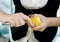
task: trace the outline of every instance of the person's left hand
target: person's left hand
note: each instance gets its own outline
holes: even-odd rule
[[[47,17],[44,16],[40,14],[35,14],[32,16],[38,16],[42,21],[42,22],[39,26],[35,27],[32,27],[33,30],[43,32],[48,26],[48,22]]]

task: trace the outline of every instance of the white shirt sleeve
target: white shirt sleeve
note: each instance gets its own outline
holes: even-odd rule
[[[12,4],[12,0],[0,0],[0,10],[1,10],[9,14],[12,13],[12,11],[15,11],[13,10],[14,7],[13,6],[15,6]],[[2,33],[2,36],[7,38],[9,37],[9,28],[11,27],[6,25],[2,25],[2,22],[0,22],[0,33]],[[8,32],[4,34],[4,32]],[[4,32],[2,30],[4,30]],[[13,6],[12,6],[13,5]],[[8,31],[7,31],[8,30]]]
[[[11,4],[12,0],[0,0],[0,10],[1,10],[7,13],[11,13],[11,9],[12,5],[11,7],[12,2]]]

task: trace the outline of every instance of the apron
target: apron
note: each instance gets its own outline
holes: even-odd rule
[[[57,27],[49,27],[44,30],[46,31],[41,32],[35,31],[31,32],[31,28],[30,30],[27,24],[23,25],[25,26],[17,27],[11,27],[12,32],[12,36],[14,41],[19,40],[19,42],[21,41],[22,42],[26,42],[24,41],[28,42],[26,41],[31,42],[45,42],[43,41],[48,42],[52,42],[52,40],[53,40],[55,36],[57,31]],[[43,8],[40,8],[40,5],[38,9],[37,7],[30,9],[32,8],[28,8],[24,7],[24,6],[21,2],[23,1],[19,0],[13,0],[15,5],[15,13],[17,13],[22,12],[26,14],[24,15],[27,15],[28,17],[28,15],[36,13],[41,14],[47,17],[56,17],[57,10],[59,7],[59,3],[58,5],[59,1],[57,0],[49,0],[45,2],[47,2],[45,6],[44,4],[44,8],[42,5]],[[36,4],[35,3],[35,5],[36,5]],[[25,4],[25,6],[26,6],[26,5]],[[27,39],[26,40],[26,38],[27,38]],[[34,39],[31,39],[32,38]]]

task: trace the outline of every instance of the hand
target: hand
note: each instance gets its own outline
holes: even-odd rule
[[[33,30],[42,32],[43,31],[48,27],[48,22],[47,17],[44,16],[40,14],[35,14],[32,16],[38,16],[42,21],[42,22],[39,26],[35,27],[32,27]]]
[[[26,22],[30,24],[31,27],[32,25],[32,24],[29,17],[25,15],[22,13],[17,13],[13,15],[12,14],[8,14],[3,17],[2,18],[2,22],[6,22],[10,23],[11,27],[18,27],[24,25],[25,25]]]

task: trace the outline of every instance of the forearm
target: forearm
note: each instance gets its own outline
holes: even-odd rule
[[[0,21],[4,20],[2,19],[8,16],[9,14],[6,13],[0,10]]]
[[[52,18],[47,18],[48,20],[48,26],[50,27],[51,26],[55,27],[60,26],[60,17],[50,17]]]
[[[0,18],[5,15],[8,14],[0,10]]]

